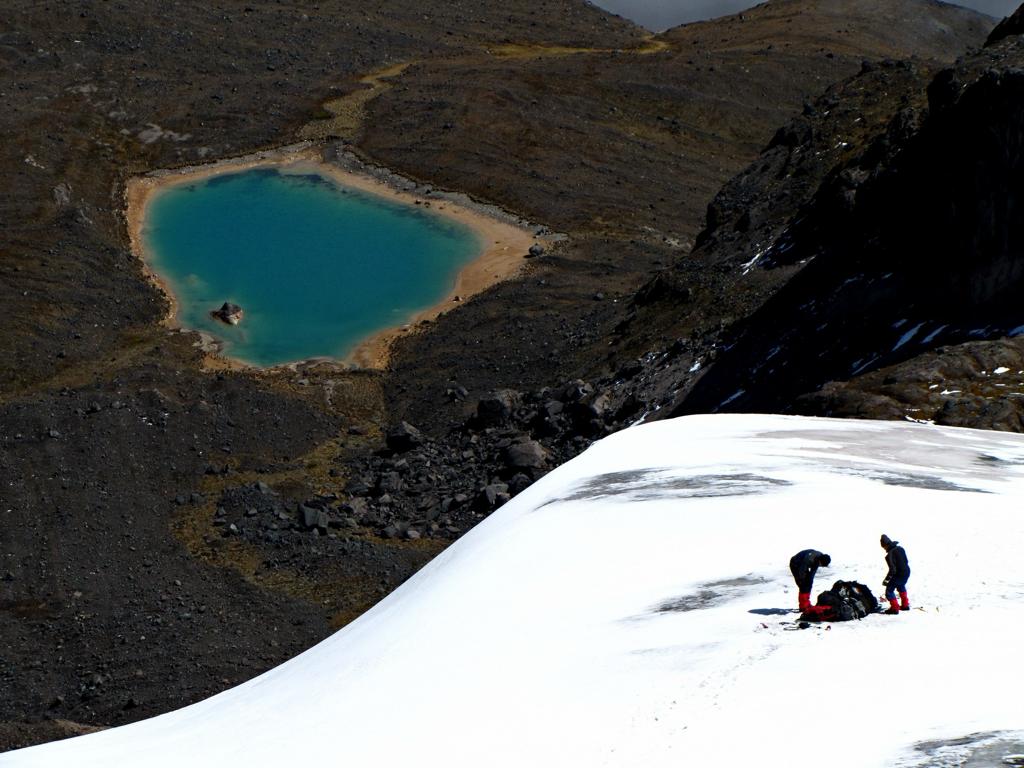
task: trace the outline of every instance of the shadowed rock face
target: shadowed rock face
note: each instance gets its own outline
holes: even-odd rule
[[[607,345],[614,328],[624,319],[626,302],[656,271],[678,260],[687,262],[710,199],[729,178],[754,160],[779,129],[835,82],[856,74],[863,61],[913,55],[922,65],[947,65],[970,45],[980,45],[992,22],[963,9],[925,2],[808,3],[788,0],[769,3],[737,16],[671,30],[662,40],[666,47],[646,54],[552,56],[524,50],[517,60],[423,62],[403,76],[403,88],[389,91],[371,105],[377,120],[397,129],[368,134],[360,142],[366,151],[417,178],[432,178],[488,199],[508,201],[510,207],[570,235],[570,240],[531,264],[528,278],[502,284],[398,347],[387,393],[392,406],[415,424],[448,428],[463,416],[440,400],[449,378],[478,395],[502,387],[536,389],[579,376],[606,375],[610,350],[616,355],[612,367],[654,349],[649,327],[637,322],[612,351]],[[665,310],[669,317],[696,310],[711,323],[749,312],[749,305],[725,310],[718,301],[699,304],[701,288],[720,279],[718,264],[699,261],[692,285],[695,302]],[[868,86],[879,100],[898,101],[901,83],[879,77]],[[838,134],[813,149],[832,159],[837,143],[852,137]],[[759,227],[755,210],[748,223],[751,234]],[[481,163],[502,173],[478,173]],[[853,133],[863,130],[850,114]],[[467,71],[461,89],[451,87]]]
[[[986,46],[990,46],[995,44],[1007,37],[1016,36],[1024,33],[1024,5],[1012,14],[1001,21],[992,31],[986,41]]]
[[[836,167],[787,229],[763,253],[756,267],[767,272],[797,268],[797,273],[755,313],[734,327],[725,337],[723,353],[672,414],[709,411],[786,410],[800,394],[818,389],[825,381],[845,379],[911,358],[939,346],[1018,333],[1024,321],[1017,299],[1024,284],[1024,172],[1024,76],[1020,67],[1024,59],[1014,39],[986,50],[939,74],[928,88],[928,113],[898,113],[886,132],[852,162]]]
[[[794,411],[806,415],[899,419],[910,418],[945,425],[1024,432],[1024,412],[1019,401],[1024,395],[1024,337],[991,341],[982,341],[942,347],[911,359],[846,381],[827,382],[819,391],[800,396],[794,403]]]
[[[707,207],[708,226],[698,235],[696,249],[650,281],[629,303],[625,319],[615,330],[612,347],[620,360],[634,360],[621,365],[612,389],[635,398],[666,415],[723,352],[727,334],[735,333],[739,323],[759,309],[807,265],[785,258],[793,246],[789,228],[810,208],[823,183],[874,146],[879,164],[890,161],[896,150],[890,148],[914,131],[926,106],[925,89],[933,74],[919,66],[891,61],[864,65],[859,74],[828,89],[821,97],[804,105],[803,113],[778,129],[757,161],[727,183]]]

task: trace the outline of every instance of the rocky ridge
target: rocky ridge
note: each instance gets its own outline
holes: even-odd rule
[[[819,415],[917,419],[945,424],[1018,430],[1022,419],[1012,383],[990,379],[993,369],[1015,370],[1013,358],[1023,320],[1014,303],[1021,269],[1017,208],[1020,154],[1013,137],[1020,129],[1018,78],[1021,60],[1021,39],[1006,31],[947,69],[935,70],[914,62],[864,62],[861,72],[805,105],[802,115],[778,131],[758,160],[724,186],[708,208],[707,223],[693,250],[638,291],[611,339],[620,370],[593,379],[612,401],[640,400],[649,418],[717,410],[798,412]]]
[[[927,110],[901,111],[883,134],[870,141],[859,156],[833,169],[807,205],[768,249],[755,268],[768,271],[795,264],[803,265],[798,274],[728,335],[725,352],[672,413],[714,410],[787,410],[795,398],[831,380],[845,380],[874,369],[900,363],[942,347],[1018,335],[1024,327],[1016,298],[1024,272],[1024,238],[1016,212],[1022,193],[1019,178],[1024,157],[1014,137],[1024,128],[1021,69],[1024,58],[1019,37],[1007,37],[939,73],[927,86]]]

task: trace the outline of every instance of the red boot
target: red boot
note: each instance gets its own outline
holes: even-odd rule
[[[908,611],[910,608],[907,592],[902,590],[899,594],[901,599],[900,610],[904,611]]]
[[[832,607],[825,605],[817,605],[813,606],[809,606],[804,614],[804,618],[811,620],[818,621],[830,620],[832,616]]]
[[[885,614],[890,615],[895,615],[900,612],[900,608],[898,602],[894,597],[889,600],[889,609],[884,612]]]
[[[801,613],[807,613],[811,607],[810,593],[799,593],[798,597],[799,605],[799,609]]]

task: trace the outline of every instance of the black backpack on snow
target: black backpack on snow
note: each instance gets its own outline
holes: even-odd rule
[[[870,613],[876,612],[879,607],[878,601],[867,586],[857,582],[840,580],[834,583],[831,589],[820,593],[817,599],[817,606],[828,606],[832,610],[823,618],[830,621],[847,621],[862,618]]]

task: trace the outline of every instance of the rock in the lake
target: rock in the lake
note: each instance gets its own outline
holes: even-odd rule
[[[242,309],[239,305],[229,302],[225,302],[219,309],[211,312],[211,316],[227,324],[236,325],[242,320],[244,314]]]

